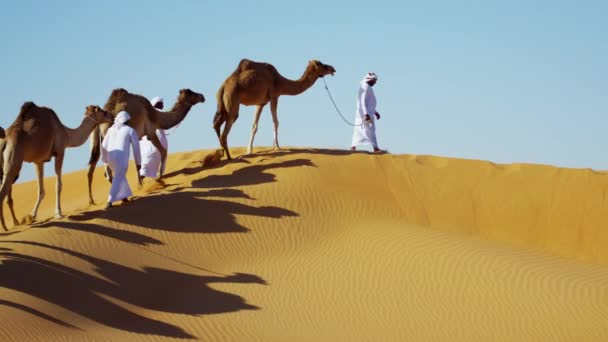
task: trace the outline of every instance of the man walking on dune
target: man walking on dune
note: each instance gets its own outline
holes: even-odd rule
[[[159,170],[164,173],[164,170],[160,170],[162,163],[160,151],[156,148],[148,138],[144,135],[140,142],[140,147],[142,158],[142,163],[140,171],[140,176],[142,177],[157,178]],[[156,134],[162,146],[168,151],[168,141],[165,132],[161,129],[157,129]],[[164,107],[164,100],[160,97],[156,97],[150,102],[155,109],[162,110]]]
[[[356,146],[364,144],[372,144],[375,153],[383,152],[379,149],[375,132],[375,119],[380,120],[380,115],[376,110],[376,98],[372,88],[376,83],[378,79],[377,75],[374,73],[368,73],[361,82],[358,93],[357,106],[357,112],[355,116],[355,125],[352,139],[351,150],[356,150]]]
[[[132,147],[136,164],[139,172],[141,165],[141,157],[138,136],[134,129],[127,125],[130,119],[130,115],[125,111],[121,111],[116,116],[113,124],[108,130],[102,142],[101,155],[103,163],[109,166],[113,173],[112,183],[106,209],[112,208],[112,202],[122,200],[124,204],[132,194],[126,176],[128,168],[130,153],[130,148]],[[137,177],[140,184],[141,184],[141,178]]]

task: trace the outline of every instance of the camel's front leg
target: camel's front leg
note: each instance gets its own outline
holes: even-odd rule
[[[23,161],[23,151],[17,147],[13,151],[12,147],[6,147],[12,149],[7,152],[5,149],[3,156],[4,165],[0,165],[3,169],[3,177],[0,188],[0,223],[5,230],[8,230],[6,226],[3,214],[3,203],[5,198],[7,198],[7,203],[12,215],[13,225],[17,226],[19,223],[14,212],[14,209],[12,195],[12,186],[19,174]]]
[[[232,158],[230,154],[227,140],[228,136],[228,135],[235,120],[229,117],[225,124],[224,129],[222,132],[220,139],[221,144],[224,149],[225,152],[228,160],[232,160]]]
[[[15,226],[19,225],[19,221],[16,216],[14,209],[12,194],[12,185],[9,189],[7,197],[7,202],[9,209],[10,210],[13,222],[13,226]]]
[[[4,178],[0,187],[0,223],[3,229],[6,231],[8,230],[4,219],[3,213],[3,209],[4,205],[3,206],[4,199],[9,193],[11,189],[12,183],[8,174],[4,174]],[[12,204],[9,204],[9,208],[12,208]],[[8,198],[12,199],[12,196],[8,196]]]
[[[254,117],[251,135],[250,140],[247,151],[247,154],[251,154],[253,150],[253,144],[255,136],[258,130],[258,124],[260,117],[260,116],[265,105],[258,105],[255,112]]]
[[[274,127],[274,137],[273,148],[276,149],[280,149],[280,147],[278,141],[278,128],[279,124],[277,115],[278,97],[276,98],[271,98],[270,103],[271,110]]]
[[[55,157],[55,171],[57,179],[56,182],[56,201],[55,218],[61,218],[63,217],[61,209],[61,204],[62,178],[62,167],[64,156],[64,152],[60,152]]]
[[[39,207],[42,200],[45,196],[44,183],[44,163],[36,163],[37,178],[38,184],[38,197],[34,207],[31,214],[32,218],[32,220],[35,220],[37,216],[37,212]]]

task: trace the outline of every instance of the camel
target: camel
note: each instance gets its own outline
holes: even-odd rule
[[[133,128],[141,139],[145,134],[161,154],[161,167],[159,179],[161,179],[164,172],[166,160],[167,152],[160,142],[156,134],[156,129],[169,129],[179,124],[186,116],[192,107],[198,103],[202,103],[206,100],[203,95],[192,91],[189,89],[181,89],[175,104],[171,110],[167,112],[160,111],[153,107],[147,99],[140,95],[130,93],[124,89],[120,88],[113,90],[103,109],[109,112],[115,117],[120,111],[124,110],[128,112],[131,118],[128,124]],[[92,195],[92,181],[95,168],[101,153],[101,143],[110,124],[101,124],[91,135],[91,155],[89,163],[88,178],[89,204],[95,204]],[[107,166],[105,172],[111,182],[111,172]],[[139,180],[139,172],[137,169],[138,175]]]
[[[329,74],[333,75],[336,71],[332,66],[324,64],[317,60],[310,60],[302,76],[297,80],[290,80],[280,75],[274,66],[268,63],[263,63],[242,59],[237,68],[224,82],[218,91],[217,96],[218,109],[215,115],[213,125],[221,145],[228,159],[232,159],[229,152],[227,138],[231,128],[238,117],[240,104],[257,106],[255,112],[250,140],[247,151],[247,155],[252,153],[254,137],[257,132],[259,118],[264,107],[269,101],[274,127],[274,136],[273,149],[280,149],[278,141],[278,129],[277,108],[279,95],[298,95],[312,86],[317,79]],[[225,123],[224,128],[220,135],[220,127]]]
[[[12,196],[12,186],[18,176],[24,161],[36,164],[38,183],[38,197],[31,214],[32,220],[35,220],[39,206],[45,195],[44,186],[44,163],[55,157],[55,172],[57,177],[55,218],[62,217],[60,198],[62,187],[61,171],[66,148],[79,146],[85,143],[91,132],[100,124],[112,122],[113,118],[109,113],[94,105],[87,106],[83,119],[79,127],[72,129],[64,126],[54,111],[46,107],[39,107],[32,102],[25,102],[22,106],[19,114],[16,119],[6,131],[5,136],[0,142],[0,163],[2,167],[0,193],[0,222],[3,228],[7,230],[3,215],[3,203],[5,196],[15,225],[19,224],[14,212]]]

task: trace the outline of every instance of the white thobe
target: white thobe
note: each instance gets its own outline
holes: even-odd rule
[[[102,161],[108,164],[113,173],[113,178],[108,201],[110,203],[127,198],[132,195],[126,176],[130,155],[130,147],[132,147],[136,164],[141,164],[141,157],[139,145],[139,139],[137,133],[130,126],[123,124],[115,124],[109,128],[102,142]]]
[[[378,147],[375,131],[375,128],[376,98],[372,86],[363,81],[358,91],[357,106],[357,111],[355,117],[355,125],[352,140],[352,146],[357,146],[363,144],[370,144],[377,149]],[[365,122],[365,116],[367,113],[372,121]]]
[[[142,158],[142,162],[140,171],[140,175],[144,177],[148,177],[153,178],[157,177],[160,165],[162,161],[160,152],[145,135],[140,142],[140,146]],[[156,134],[162,146],[166,149],[168,149],[168,142],[163,129],[156,130]]]

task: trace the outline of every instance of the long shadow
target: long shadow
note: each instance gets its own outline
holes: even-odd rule
[[[213,169],[220,168],[227,164],[232,163],[242,163],[249,164],[250,162],[246,160],[242,159],[235,159],[231,161],[225,160],[221,160],[218,164],[211,167],[204,167],[202,161],[196,163],[197,165],[173,171],[164,175],[164,179],[170,178],[179,175],[190,175],[198,173],[204,170],[208,170]]]
[[[262,206],[258,207],[224,200],[207,198],[213,196],[225,196],[235,198],[239,197],[250,199],[248,195],[237,189],[218,189],[207,191],[190,191],[172,192],[138,198],[130,205],[120,206],[107,210],[92,211],[70,217],[77,221],[85,221],[95,218],[103,218],[114,221],[154,229],[177,232],[214,233],[244,233],[250,230],[236,222],[236,214],[273,218],[280,218],[288,216],[299,216],[295,212],[275,206]]]
[[[234,171],[231,175],[212,175],[192,182],[192,186],[198,188],[226,188],[251,185],[256,185],[265,183],[276,182],[276,176],[271,173],[266,173],[267,170],[283,168],[308,166],[317,167],[314,163],[308,159],[296,159],[273,163],[248,166]]]
[[[128,310],[105,297],[110,297],[146,309],[171,313],[193,315],[203,315],[233,312],[241,310],[254,310],[259,308],[247,303],[242,297],[210,288],[209,283],[222,283],[267,284],[263,279],[255,275],[238,273],[226,276],[204,276],[151,267],[141,269],[134,269],[64,248],[36,242],[24,241],[3,241],[2,244],[15,244],[33,246],[55,250],[88,262],[102,278],[47,260],[6,250],[0,253],[4,260],[0,268],[0,286],[22,292],[57,305],[109,327],[136,333],[179,338],[196,338],[178,326],[143,316]]]
[[[52,221],[41,224],[37,224],[33,225],[33,228],[56,228],[96,234],[106,237],[112,238],[121,241],[144,246],[151,245],[163,245],[161,241],[145,235],[130,231],[111,228],[92,223],[78,222],[55,221]]]
[[[38,317],[67,328],[70,328],[80,330],[79,328],[51,316],[40,311],[21,304],[16,303],[9,301],[0,299],[0,305],[14,308],[22,311],[27,312]]]
[[[303,148],[299,149],[289,149],[273,150],[271,149],[258,151],[250,155],[243,155],[238,158],[249,159],[254,158],[262,156],[275,157],[279,157],[288,155],[309,154],[316,155],[339,156],[344,156],[360,154],[372,155],[383,154],[381,153],[374,153],[369,151],[359,150],[355,151],[349,150],[334,149],[320,148]]]

